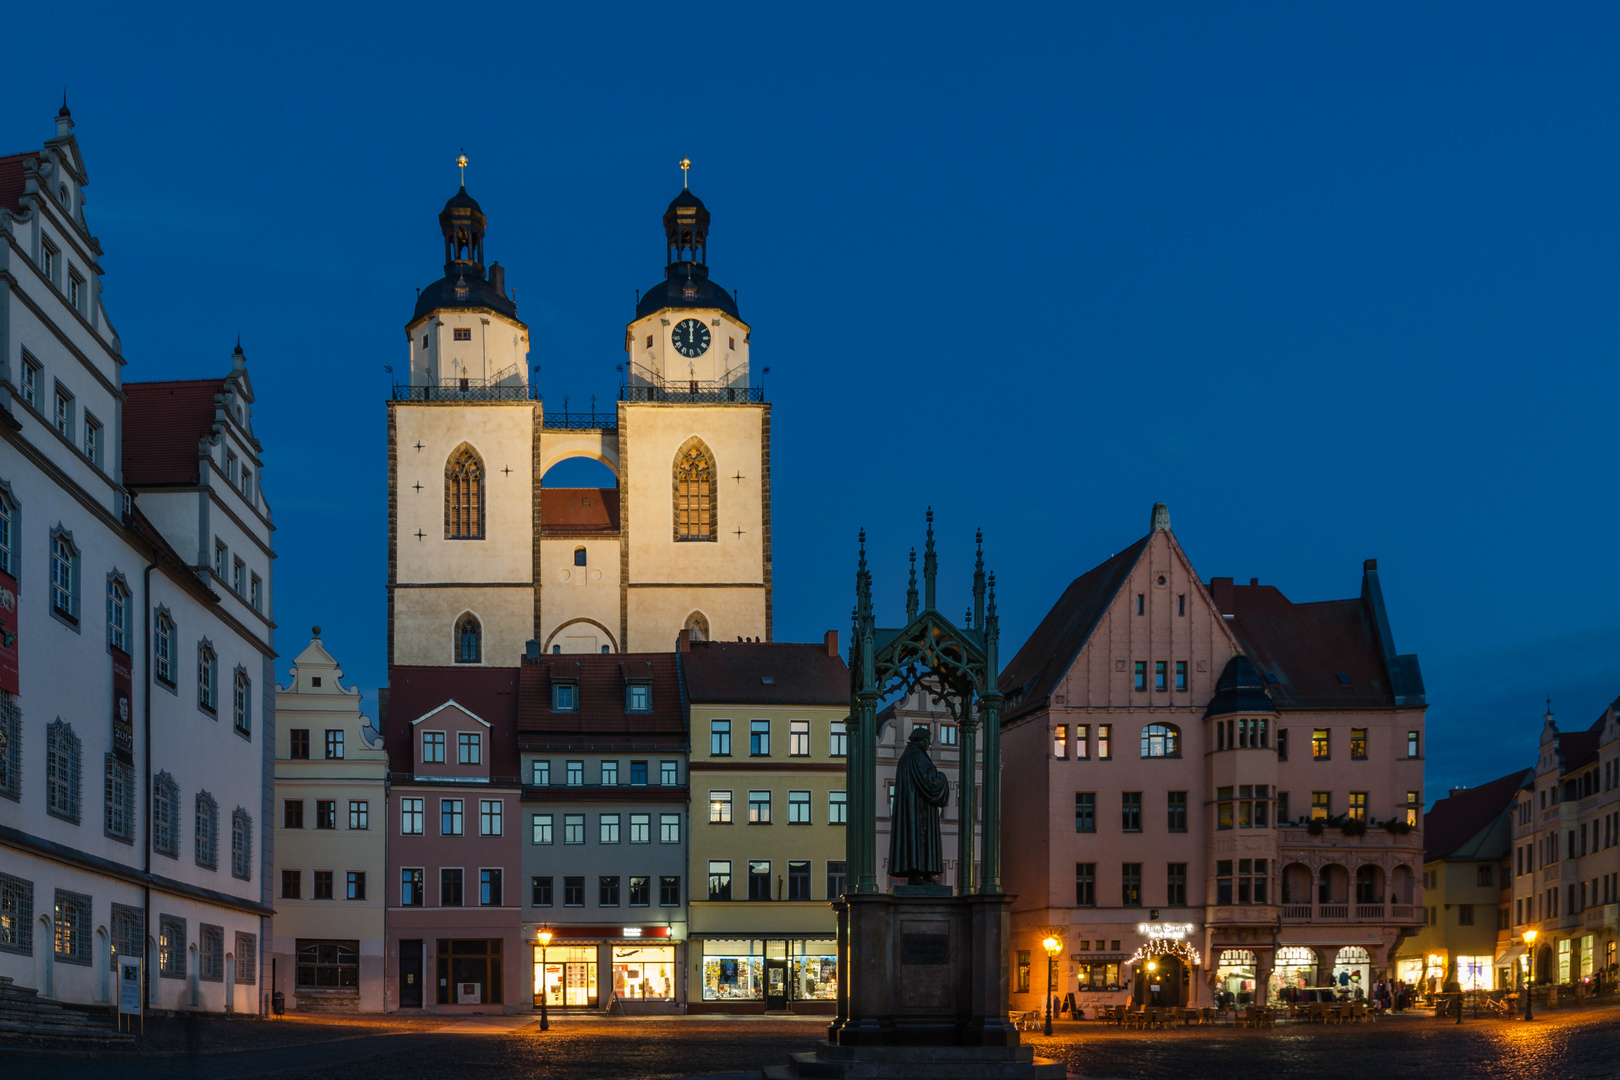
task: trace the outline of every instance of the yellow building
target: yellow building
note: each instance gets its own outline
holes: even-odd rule
[[[681,663],[689,701],[692,742],[689,771],[693,808],[689,850],[691,891],[686,1001],[690,1012],[834,1012],[837,984],[834,914],[830,904],[844,890],[847,792],[844,785],[850,674],[838,651],[836,631],[829,631],[821,644],[692,641],[680,635]]]
[[[297,656],[288,685],[276,687],[275,810],[273,900],[276,910],[264,974],[285,997],[287,1009],[382,1012],[385,980],[384,941],[388,761],[381,734],[360,711],[361,692],[342,685],[343,672],[322,644],[317,626],[310,644]]]
[[[1508,909],[1503,900],[1503,887],[1510,883],[1511,813],[1532,773],[1521,770],[1476,788],[1453,789],[1448,797],[1437,801],[1424,818],[1425,851],[1422,930],[1396,948],[1396,977],[1426,995],[1444,993],[1454,981],[1464,991],[1512,988],[1511,966],[1496,970],[1499,930],[1506,930]]]

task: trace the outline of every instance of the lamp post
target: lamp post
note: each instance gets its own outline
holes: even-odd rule
[[[540,1027],[542,1031],[549,1030],[549,1019],[547,1009],[547,1001],[549,994],[549,987],[547,981],[547,949],[553,936],[549,928],[544,928],[538,932],[538,938],[542,947],[541,999],[541,1018]]]
[[[1049,959],[1048,964],[1047,996],[1044,1035],[1050,1036],[1053,1032],[1052,1000],[1054,971],[1057,959],[1062,950],[1062,940],[1054,934],[1049,936],[1042,942]]]
[[[1533,980],[1535,963],[1533,945],[1539,933],[1534,929],[1528,929],[1523,932],[1523,938],[1527,948],[1527,958],[1528,962],[1525,989],[1526,1000],[1524,1018],[1527,1021],[1533,1020]]]

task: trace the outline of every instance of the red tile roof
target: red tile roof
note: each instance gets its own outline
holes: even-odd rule
[[[39,152],[35,151],[0,157],[0,207],[15,211],[20,209],[20,200],[25,188],[25,162],[30,159],[39,159]]]
[[[215,397],[224,391],[221,378],[164,382],[124,383],[123,388],[127,397],[123,415],[123,467],[125,484],[132,487],[194,484],[199,481],[199,441],[212,433],[215,421]]]
[[[612,488],[543,488],[541,492],[541,527],[544,532],[571,534],[617,534],[620,530],[620,491]]]
[[[645,654],[546,654],[533,661],[525,659],[517,672],[520,688],[516,727],[525,734],[568,735],[655,736],[666,742],[671,736],[685,740],[686,728],[680,670],[674,653]],[[652,712],[627,711],[627,686],[631,681],[650,680]],[[569,712],[552,711],[552,690],[554,683],[573,680],[577,688],[577,710]]]
[[[689,651],[680,654],[689,701],[707,704],[809,705],[848,706],[850,699],[850,674],[833,638],[833,643],[786,643],[703,641],[691,642]]]
[[[1558,744],[1562,759],[1562,773],[1567,774],[1594,762],[1598,758],[1601,734],[1606,723],[1608,714],[1606,710],[1591,727],[1583,731],[1559,732]],[[1613,707],[1620,707],[1620,699],[1616,699]]]
[[[1234,616],[1226,622],[1265,681],[1265,689],[1280,708],[1386,706],[1395,703],[1371,610],[1362,598],[1294,604],[1273,585],[1234,585],[1231,578],[1214,578],[1209,589],[1220,612]]]
[[[1461,849],[1515,804],[1520,789],[1533,777],[1533,770],[1523,769],[1475,788],[1459,790],[1445,798],[1436,801],[1431,810],[1424,815],[1425,860],[1430,861],[1445,857]],[[1481,852],[1477,858],[1502,858],[1507,854],[1505,846],[1500,853]]]
[[[1010,699],[1003,717],[1005,721],[1046,706],[1054,685],[1062,678],[1118,592],[1152,535],[1150,534],[1073,581],[1001,673],[998,686]]]
[[[395,666],[390,670],[388,708],[384,735],[392,772],[413,773],[415,748],[411,726],[413,721],[451,700],[490,724],[490,765],[492,778],[514,780],[519,776],[520,764],[516,743],[517,669],[459,666]]]

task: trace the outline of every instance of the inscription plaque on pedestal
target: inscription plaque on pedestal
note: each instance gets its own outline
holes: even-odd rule
[[[903,965],[938,966],[948,965],[949,960],[949,936],[943,933],[904,933],[902,939],[902,961]]]

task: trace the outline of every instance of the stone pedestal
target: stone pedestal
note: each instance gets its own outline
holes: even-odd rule
[[[841,978],[838,1015],[814,1053],[794,1054],[786,1065],[765,1069],[766,1078],[817,1077],[881,1080],[980,1078],[997,1080],[1061,1080],[1067,1074],[1062,1064],[1035,1058],[1032,1049],[1023,1046],[1008,1017],[1007,945],[1012,897],[1001,895],[939,896],[940,890],[910,888],[903,894],[848,894],[838,906]]]

